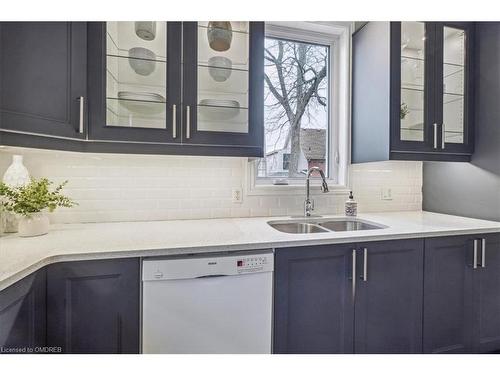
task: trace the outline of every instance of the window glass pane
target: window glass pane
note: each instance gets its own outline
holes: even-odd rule
[[[425,73],[424,69],[425,53],[425,25],[421,22],[401,22],[401,95],[400,112],[401,140],[410,141],[423,141],[424,137],[424,81]]]
[[[465,34],[464,30],[444,26],[443,73],[443,124],[445,132],[445,143],[464,143],[464,107],[465,85],[465,73],[464,69],[465,61]]]
[[[258,177],[281,178],[303,178],[302,172],[313,166],[318,166],[328,174],[329,104],[329,46],[266,37],[265,46],[265,145],[266,158],[260,160],[257,170]]]

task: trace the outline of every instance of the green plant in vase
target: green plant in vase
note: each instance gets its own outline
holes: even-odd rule
[[[14,213],[22,217],[19,222],[19,235],[25,237],[46,234],[48,231],[49,220],[43,211],[47,210],[50,212],[54,211],[57,207],[72,207],[78,204],[60,192],[69,181],[65,181],[51,190],[52,182],[46,178],[36,179],[32,179],[28,185],[16,187],[10,187],[4,183],[0,183],[0,197],[2,197],[2,205],[6,211]]]

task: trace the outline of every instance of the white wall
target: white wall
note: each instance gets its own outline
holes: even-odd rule
[[[243,203],[232,203],[232,189],[246,187],[247,158],[240,158],[97,154],[90,154],[0,147],[0,176],[9,166],[13,154],[19,153],[24,155],[26,166],[34,177],[47,177],[56,182],[69,181],[65,193],[80,203],[78,207],[67,209],[59,209],[50,215],[52,223],[154,220],[289,215],[302,214],[304,195],[243,196]],[[421,210],[422,205],[422,162],[384,162],[356,165],[351,168],[351,184],[361,212],[383,211]],[[346,195],[332,194],[313,194],[318,214],[337,214],[342,212]],[[393,201],[381,201],[381,187],[392,188]]]

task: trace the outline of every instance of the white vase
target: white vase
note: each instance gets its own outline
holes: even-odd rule
[[[43,235],[48,233],[49,229],[49,220],[47,216],[43,213],[36,213],[28,217],[23,217],[19,219],[18,229],[19,231],[19,236],[24,237],[30,237]]]
[[[27,169],[23,164],[23,155],[13,155],[13,159],[12,163],[8,168],[3,176],[3,181],[7,186],[12,187],[17,187],[27,185],[30,181],[30,177],[29,173]],[[18,231],[18,220],[17,216],[11,213],[5,213],[5,220],[4,232],[9,233],[13,233]]]
[[[0,206],[0,238],[5,232],[6,220],[6,216],[7,212]]]

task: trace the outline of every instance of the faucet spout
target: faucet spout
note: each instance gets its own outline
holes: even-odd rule
[[[309,169],[306,174],[306,197],[304,205],[304,216],[311,216],[311,213],[314,209],[314,201],[310,199],[310,177],[313,172],[318,171],[322,179],[321,190],[324,193],[329,192],[329,190],[324,173],[319,167],[314,166]]]

